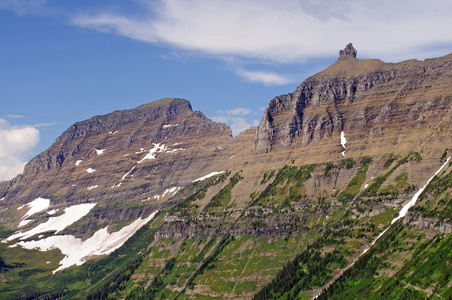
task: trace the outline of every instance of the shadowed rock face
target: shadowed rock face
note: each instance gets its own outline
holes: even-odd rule
[[[410,134],[409,130],[419,125],[419,121],[431,123],[431,127],[450,120],[452,59],[450,55],[440,58],[423,61],[410,61],[394,64],[390,64],[375,60],[360,60],[355,58],[357,52],[350,43],[345,49],[340,51],[340,57],[337,62],[322,72],[307,79],[293,93],[276,97],[270,101],[256,132],[255,149],[257,153],[266,153],[279,147],[286,148],[298,141],[302,148],[313,142],[318,143],[327,142],[332,138],[339,140],[340,133],[345,130],[349,137],[357,136],[374,137],[386,143],[390,137],[395,139]]]

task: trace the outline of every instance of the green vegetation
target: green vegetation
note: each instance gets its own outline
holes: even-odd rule
[[[347,166],[346,167],[346,169],[352,169],[357,162],[352,158],[347,158],[343,160],[343,165]]]
[[[338,167],[331,162],[327,162],[325,166],[324,176],[329,177],[327,176],[332,176],[330,175],[335,172],[332,171]]]
[[[260,183],[260,184],[264,184],[268,182],[272,177],[273,179],[274,173],[275,175],[275,170],[269,170],[265,172],[262,180]]]
[[[359,192],[361,187],[364,182],[366,178],[366,174],[368,170],[369,165],[372,161],[372,157],[367,156],[361,159],[361,166],[358,172],[343,191],[338,195],[338,200],[342,202],[342,203],[346,203],[352,201]]]
[[[299,168],[299,169],[295,166],[290,167],[286,165],[277,173],[274,180],[249,206],[268,205],[274,203],[282,203],[282,207],[294,202],[298,202],[302,200],[303,196],[303,183],[310,178],[314,169],[314,165],[306,165]]]
[[[205,209],[205,211],[210,211],[214,208],[223,207],[223,208],[227,206],[230,202],[231,200],[231,191],[234,186],[243,178],[240,174],[241,173],[236,173],[230,180],[230,182],[214,196],[208,204]]]

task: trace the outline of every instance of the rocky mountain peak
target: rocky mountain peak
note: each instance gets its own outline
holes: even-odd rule
[[[339,51],[339,59],[350,58],[356,58],[357,52],[357,50],[353,47],[352,43],[348,43],[344,49]]]

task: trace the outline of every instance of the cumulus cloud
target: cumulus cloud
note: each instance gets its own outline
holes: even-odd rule
[[[452,2],[441,0],[314,0],[289,0],[280,2],[269,0],[194,0],[190,1],[176,0],[144,1],[137,2],[141,5],[146,4],[144,11],[137,16],[123,13],[113,13],[104,11],[93,14],[79,14],[72,18],[72,24],[97,30],[121,35],[144,42],[164,44],[180,49],[193,50],[212,55],[232,55],[248,58],[268,60],[279,62],[301,63],[310,58],[318,58],[332,56],[348,42],[353,42],[364,56],[382,58],[390,61],[412,58],[421,58],[434,54],[440,47],[449,47],[452,43],[452,33],[443,29],[451,27],[450,11],[452,11]]]
[[[251,110],[247,108],[242,107],[224,111],[218,111],[216,116],[212,117],[213,122],[214,121],[228,124],[231,128],[234,136],[238,135],[241,132],[253,126],[257,126],[259,124],[258,120],[247,117],[251,114]]]
[[[12,125],[4,119],[0,119],[0,181],[8,180],[23,172],[23,169],[26,163],[26,158],[30,153],[30,151],[39,143],[39,131],[35,128],[31,126],[18,126]]]

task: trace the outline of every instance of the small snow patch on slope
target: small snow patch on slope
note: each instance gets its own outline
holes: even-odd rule
[[[90,238],[84,241],[79,238],[67,235],[63,236],[52,236],[42,240],[26,242],[18,242],[18,244],[27,249],[33,249],[37,248],[42,251],[47,251],[56,248],[60,249],[63,254],[66,255],[60,263],[60,267],[53,271],[54,273],[74,265],[81,265],[88,259],[93,256],[109,254],[120,247],[134,234],[144,225],[150,221],[155,215],[157,210],[145,219],[139,219],[127,226],[116,232],[108,233],[107,227],[99,230]]]
[[[83,160],[78,160],[75,162],[75,166],[78,166],[82,161]]]
[[[96,171],[95,169],[89,168],[85,170],[89,173],[92,173]]]
[[[182,188],[180,187],[175,187],[167,189],[166,189],[162,195],[155,195],[154,198],[155,199],[159,200],[161,198],[166,197],[164,196],[169,195],[173,196]]]
[[[26,239],[31,237],[39,233],[55,230],[57,234],[68,226],[74,223],[80,219],[88,213],[97,203],[84,203],[65,208],[64,211],[65,213],[63,215],[55,217],[50,217],[47,222],[39,224],[34,228],[28,231],[24,232],[18,232],[11,236],[7,238],[7,241],[11,241],[18,238],[22,239]]]
[[[89,187],[86,189],[89,191],[98,187],[98,185],[94,185]]]
[[[201,181],[205,179],[209,178],[216,175],[224,173],[224,171],[220,171],[222,172],[213,172],[209,173],[209,174],[197,179],[193,180],[193,182]]]
[[[345,150],[346,140],[344,131],[342,131],[341,134],[340,141],[342,146],[344,150],[341,154],[343,155],[341,156],[345,156]]]
[[[155,157],[156,153],[163,152],[166,150],[166,145],[162,144],[163,145],[158,144],[154,144],[154,147],[150,149],[148,154],[143,158],[139,161],[138,160],[138,164],[139,164],[145,160],[150,159],[155,159]]]
[[[95,148],[96,151],[98,156],[102,154],[103,154],[103,152],[107,149],[103,149],[99,150]]]

